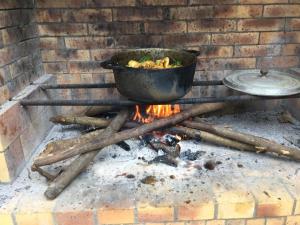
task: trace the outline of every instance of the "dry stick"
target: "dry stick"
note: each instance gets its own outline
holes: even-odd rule
[[[184,134],[192,138],[205,141],[219,145],[225,146],[241,150],[252,151],[256,152],[256,150],[253,146],[235,141],[212,134],[207,132],[189,128],[181,126],[178,126],[167,129],[171,132]]]
[[[45,192],[45,196],[49,199],[54,199],[73,181],[80,173],[86,169],[86,168],[91,162],[95,157],[102,149],[97,150],[99,151],[95,151],[82,154],[77,158],[58,176],[50,185]],[[129,113],[127,109],[123,109],[125,110],[121,110],[119,114],[115,117],[108,127],[102,132],[101,138],[104,139],[109,139],[112,134],[117,132],[120,129],[127,118]]]
[[[199,122],[184,121],[182,124],[185,126],[205,131],[227,138],[234,140],[251,145],[255,146],[256,152],[267,152],[276,153],[276,154],[285,156],[295,160],[300,160],[300,149],[284,146],[273,141],[260,137],[232,130],[233,129],[225,128],[220,126]]]
[[[47,144],[45,149],[39,156],[39,157],[43,157],[43,155],[46,155],[51,154],[57,152],[63,151],[66,149],[82,145],[88,143],[94,139],[100,137],[103,131],[103,129],[101,129],[79,136],[81,137],[77,137],[63,140],[54,141],[48,144]]]
[[[101,113],[110,112],[113,110],[117,109],[119,107],[111,106],[92,106],[88,108],[85,113],[86,116],[95,116],[101,114]]]
[[[93,126],[95,126],[99,128],[104,128],[108,126],[112,120],[108,119],[99,118],[83,116],[63,115],[59,115],[51,118],[50,117],[50,121],[64,125],[75,124]],[[126,122],[123,127],[130,128],[134,127],[138,124],[134,122]]]
[[[50,121],[54,123],[57,123],[65,125],[68,124],[75,124],[88,125],[100,127],[107,127],[110,122],[110,121],[105,119],[92,117],[84,116],[77,116],[67,115],[65,116],[60,115],[50,118]]]
[[[39,167],[32,166],[31,169],[33,171],[37,171],[40,175],[45,177],[47,180],[52,181],[59,175],[59,171],[56,175],[53,175],[50,173],[46,171]]]
[[[176,124],[191,117],[201,114],[206,113],[224,108],[227,105],[223,103],[206,103],[208,104],[203,104],[192,107],[187,110],[170,117],[157,120],[149,124],[145,124],[138,127],[122,131],[111,135],[109,139],[105,139],[99,140],[96,139],[87,144],[77,148],[70,148],[56,154],[51,154],[47,156],[37,158],[34,163],[37,166],[42,166],[51,164],[74,156],[80,154],[87,152],[94,151],[101,148],[114,144],[127,139],[139,136],[151,131],[168,126],[171,126]]]

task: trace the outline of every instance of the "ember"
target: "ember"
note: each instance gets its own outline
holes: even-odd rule
[[[177,104],[173,105],[151,105],[147,106],[145,112],[142,112],[141,107],[137,105],[135,107],[135,113],[132,120],[144,123],[149,123],[153,121],[154,119],[159,118],[163,118],[168,117],[175,114],[180,112],[180,106]],[[145,117],[144,118],[144,113],[147,116]]]

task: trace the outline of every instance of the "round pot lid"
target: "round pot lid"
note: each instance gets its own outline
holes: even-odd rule
[[[300,93],[300,77],[288,73],[272,70],[268,71],[260,70],[262,71],[256,70],[248,70],[244,71],[239,71],[232,74],[224,78],[223,81],[224,85],[231,89],[243,92],[248,94],[262,96],[285,96],[292,95]]]

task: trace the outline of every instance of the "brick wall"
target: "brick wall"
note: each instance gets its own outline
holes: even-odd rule
[[[14,0],[5,0],[0,2],[0,105],[15,95],[32,81],[36,79],[43,73],[43,68],[39,48],[39,41],[37,29],[34,19],[34,0],[24,0],[20,1]]]
[[[100,66],[100,61],[106,59],[112,54],[122,48],[135,47],[173,47],[199,49],[202,53],[198,59],[197,74],[208,76],[216,71],[223,77],[227,70],[259,68],[263,67],[276,68],[299,67],[300,39],[300,0],[121,0],[74,0],[56,1],[36,0],[37,11],[36,18],[41,39],[42,56],[45,70],[58,75],[63,83],[74,79],[83,79],[92,81],[105,72]]]

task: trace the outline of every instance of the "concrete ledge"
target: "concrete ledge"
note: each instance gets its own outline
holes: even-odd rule
[[[19,100],[24,99],[29,99],[33,98],[46,99],[50,97],[47,93],[38,88],[38,84],[43,83],[51,83],[55,81],[53,76],[49,75],[44,75],[33,84],[28,86],[10,101],[2,105],[0,109],[0,183],[9,183],[13,181],[20,172],[31,155],[47,134],[52,125],[47,119],[55,113],[54,107],[37,106],[24,108],[19,104]]]

